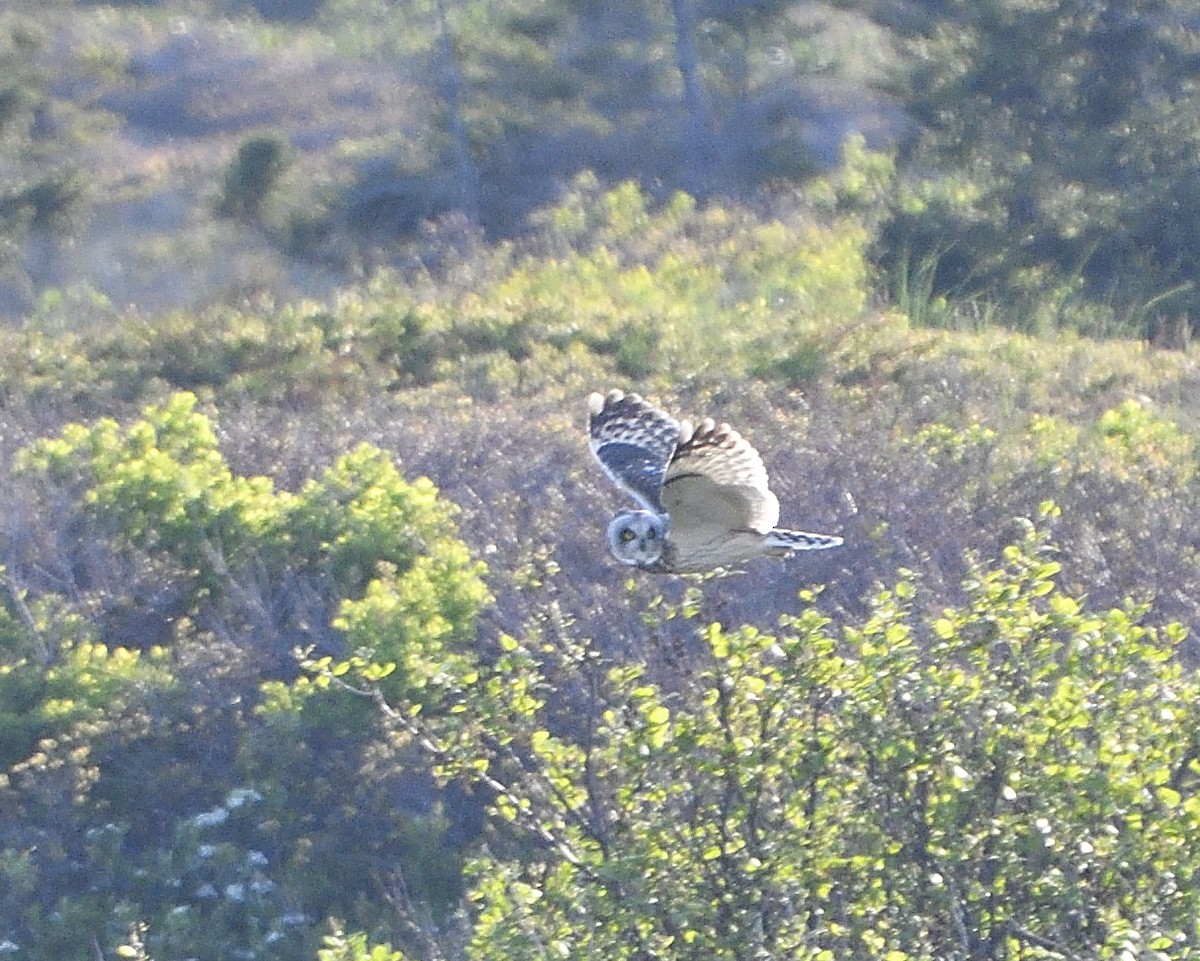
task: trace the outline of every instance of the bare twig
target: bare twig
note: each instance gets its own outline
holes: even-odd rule
[[[39,629],[25,600],[24,591],[18,587],[7,569],[0,567],[0,587],[5,593],[9,601],[33,642],[40,666],[50,665],[52,653],[44,635]]]
[[[1059,954],[1070,961],[1084,961],[1084,957],[1073,952],[1065,946],[1054,940],[1031,931],[1010,920],[1007,926],[1008,933],[1019,941],[1041,949]]]

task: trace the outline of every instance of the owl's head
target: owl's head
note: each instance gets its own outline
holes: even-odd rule
[[[633,566],[645,566],[655,564],[662,556],[667,532],[667,521],[665,517],[649,511],[641,510],[622,513],[614,518],[608,528],[607,535],[612,553],[622,563]]]

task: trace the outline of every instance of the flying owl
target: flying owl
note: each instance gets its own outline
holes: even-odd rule
[[[637,500],[644,509],[620,513],[610,523],[607,534],[612,554],[622,563],[656,573],[688,573],[727,568],[764,555],[785,556],[797,550],[820,550],[842,545],[841,537],[776,528],[780,509],[776,496],[769,490],[767,475],[759,453],[728,424],[717,424],[710,418],[695,424],[677,420],[634,394],[612,389],[606,396],[594,392],[589,398],[589,447],[608,476]]]

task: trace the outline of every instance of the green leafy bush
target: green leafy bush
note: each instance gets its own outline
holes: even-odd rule
[[[476,619],[490,599],[480,565],[457,537],[453,509],[426,478],[405,481],[388,453],[363,443],[294,491],[278,491],[270,478],[237,474],[221,455],[216,427],[190,394],[179,394],[128,423],[75,424],[24,449],[20,468],[66,516],[56,520],[85,530],[152,596],[169,595],[171,605],[139,610],[141,629],[129,640],[144,651],[102,646],[112,606],[129,602],[98,574],[87,571],[91,585],[69,599],[21,590],[7,578],[8,602],[0,616],[0,797],[27,812],[29,823],[0,826],[13,857],[0,863],[1,933],[38,960],[116,944],[135,922],[147,922],[136,938],[151,956],[297,958],[315,949],[316,922],[335,914],[372,927],[387,913],[384,893],[401,884],[424,904],[451,904],[460,892],[457,855],[444,839],[448,825],[420,758],[390,743],[370,699],[342,685],[290,683],[299,672],[295,651],[378,658],[393,666],[376,674],[391,697],[422,697],[439,671],[462,672],[473,662]],[[63,871],[84,880],[68,886]]]
[[[474,920],[466,957],[506,959],[559,956],[719,958],[1003,958],[1011,955],[1182,958],[1195,947],[1200,859],[1193,840],[1200,827],[1200,683],[1175,657],[1183,629],[1146,627],[1136,606],[1093,613],[1054,584],[1060,568],[1044,535],[1030,525],[997,566],[973,565],[960,605],[930,612],[912,578],[877,594],[868,617],[835,633],[813,606],[781,618],[779,631],[691,624],[705,604],[700,588],[656,620],[659,643],[685,645],[688,632],[702,640],[682,679],[667,686],[651,678],[647,661],[608,665],[587,642],[528,647],[512,637],[492,667],[439,679],[454,710],[422,724],[401,704],[392,721],[425,737],[445,776],[476,781],[493,792],[498,843],[470,866]],[[578,700],[569,719],[550,696]]]
[[[1120,333],[1147,336],[1158,319],[1195,318],[1196,288],[1191,274],[1182,267],[1197,251],[1196,212],[1200,191],[1190,151],[1198,136],[1194,86],[1187,80],[1195,54],[1194,38],[1182,28],[1190,8],[1177,0],[1147,0],[1131,4],[1120,15],[1076,0],[1038,7],[1016,0],[986,0],[939,11],[913,43],[906,107],[918,123],[902,152],[901,181],[923,181],[919,195],[934,182],[970,184],[970,198],[918,204],[894,203],[881,233],[880,258],[893,267],[933,265],[932,293],[944,296],[991,296],[1011,306],[1005,316],[1023,329],[1037,309],[1069,298],[1089,301],[1090,310],[1060,314],[1055,321],[1084,326],[1107,314],[1105,325]]]
[[[196,409],[195,395],[178,393],[163,406],[148,406],[142,419],[126,427],[106,418],[91,427],[71,425],[58,437],[37,442],[24,453],[23,468],[76,487],[85,513],[126,547],[159,555],[174,566],[179,580],[190,585],[193,613],[216,597],[237,598],[246,588],[238,579],[260,566],[280,578],[286,570],[330,579],[333,598],[385,597],[417,619],[414,629],[391,641],[395,645],[428,637],[430,618],[441,618],[446,626],[432,633],[462,642],[472,634],[474,616],[488,596],[479,579],[483,566],[470,561],[454,537],[450,510],[427,479],[406,483],[386,453],[362,444],[296,493],[275,490],[270,478],[236,476],[221,455],[212,422]]]
[[[390,945],[383,944],[371,945],[365,935],[360,932],[349,934],[339,931],[325,937],[323,946],[317,953],[317,961],[405,961],[404,955],[397,951],[393,951]]]
[[[264,205],[288,165],[288,144],[278,135],[260,135],[249,139],[241,145],[226,171],[218,210],[222,215],[234,218],[256,220],[262,217]]]

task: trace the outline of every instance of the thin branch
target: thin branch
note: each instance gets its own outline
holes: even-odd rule
[[[1171,774],[1167,786],[1176,791],[1180,791],[1189,774],[1193,774],[1191,767],[1192,763],[1200,759],[1200,739],[1191,743],[1183,756],[1177,764]]]
[[[537,797],[538,790],[524,796],[494,775],[489,768],[484,770],[475,768],[471,774],[497,795],[507,799],[515,812],[517,824],[536,837],[550,849],[555,851],[591,883],[608,891],[610,902],[628,906],[632,901],[618,880],[603,874],[574,850],[568,841],[521,804],[531,797],[536,802],[548,807],[554,804],[547,796]],[[377,686],[365,692],[351,686],[336,677],[332,679],[352,691],[372,697],[382,715],[407,732],[423,750],[437,761],[448,759],[449,753],[434,741],[415,720],[392,707]],[[514,762],[529,779],[528,787],[549,793],[575,825],[590,839],[600,843],[600,839],[593,836],[588,819],[566,801],[559,790],[539,771],[531,771],[526,761],[508,747],[493,742],[492,749]],[[635,926],[630,932],[638,957],[649,959],[656,956]],[[661,912],[654,916],[670,937],[679,938],[681,931]]]
[[[972,956],[972,940],[969,930],[965,910],[956,885],[952,877],[946,871],[943,875],[951,901],[951,913],[964,955],[968,958]]]
[[[39,629],[25,600],[23,591],[18,587],[6,568],[0,567],[0,586],[4,591],[9,601],[33,642],[40,665],[44,667],[49,665],[52,659],[50,648],[43,634]]]
[[[558,851],[566,861],[589,877],[594,877],[591,869],[562,838],[558,837],[536,818],[525,816],[520,802],[522,798],[506,784],[498,779],[487,770],[476,769],[473,774],[488,788],[511,802],[518,817],[523,825],[551,848]],[[389,704],[377,687],[368,692],[383,715],[401,727],[414,738],[418,745],[437,761],[447,758],[448,752],[429,737],[421,727],[403,713],[396,710]]]
[[[1007,927],[1008,933],[1017,940],[1041,949],[1059,954],[1071,961],[1084,961],[1083,956],[1074,953],[1065,946],[1054,940],[1038,934],[1020,926],[1016,922],[1009,920]]]

